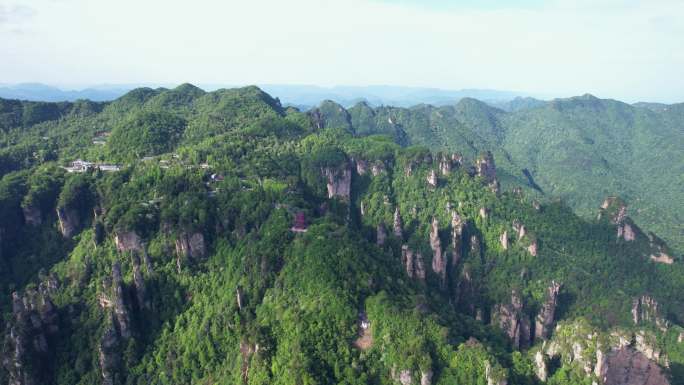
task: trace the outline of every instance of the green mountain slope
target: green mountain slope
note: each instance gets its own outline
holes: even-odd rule
[[[501,180],[506,185],[537,186],[549,197],[563,199],[582,216],[592,217],[603,196],[620,194],[630,203],[632,216],[640,225],[661,235],[680,251],[683,249],[684,189],[684,123],[681,105],[673,105],[657,112],[651,109],[585,95],[505,112],[472,99],[465,99],[452,107],[417,106],[410,109],[380,107],[372,111],[363,112],[364,119],[353,120],[355,131],[361,133],[380,133],[398,136],[393,130],[400,129],[406,138],[405,142],[458,152],[471,159],[482,151],[491,150],[502,172]],[[355,106],[349,113],[361,115],[362,106]],[[385,121],[395,122],[388,126]]]
[[[96,110],[76,114],[71,104],[60,117],[26,125],[16,120],[3,133],[3,170],[0,182],[0,265],[1,357],[0,384],[477,384],[616,384],[624,373],[633,378],[648,376],[655,385],[684,383],[684,298],[684,266],[657,236],[642,231],[627,214],[623,200],[611,197],[588,221],[576,215],[564,201],[537,203],[538,194],[511,188],[525,177],[495,169],[490,154],[480,158],[477,146],[464,145],[476,163],[422,146],[401,146],[395,141],[421,131],[415,120],[425,119],[446,141],[500,144],[510,136],[501,123],[509,116],[471,99],[456,107],[399,109],[356,106],[346,114],[332,103],[308,114],[281,107],[278,101],[254,87],[205,93],[188,85],[172,90],[137,90]],[[493,155],[499,165],[516,165],[516,153],[501,148]],[[352,125],[339,128],[326,124],[330,112]],[[77,157],[94,162],[90,166],[63,168]],[[498,191],[496,180],[510,178]],[[470,124],[489,121],[470,131]],[[368,135],[382,130],[389,135]]]

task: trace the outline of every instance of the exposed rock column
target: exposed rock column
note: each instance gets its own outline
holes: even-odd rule
[[[350,196],[351,182],[351,170],[348,163],[346,164],[343,169],[325,168],[322,171],[327,180],[327,186],[326,184],[329,199],[336,197],[338,197],[344,200],[349,200]]]
[[[557,305],[559,291],[560,293],[561,284],[553,280],[547,290],[547,294],[546,299],[536,318],[535,329],[535,340],[544,340],[548,339],[555,320],[555,312]]]
[[[422,281],[426,280],[425,279],[426,275],[423,258],[420,253],[415,253],[406,245],[402,245],[402,264],[409,278],[416,278]]]
[[[504,250],[508,250],[509,246],[508,232],[506,231],[505,231],[501,234],[500,238],[500,242],[503,249]]]
[[[546,382],[548,377],[547,358],[545,354],[540,350],[535,355],[534,360],[536,368],[536,374],[538,379],[543,382]]]
[[[434,187],[432,188],[437,187],[437,182],[438,184],[436,173],[434,169],[431,169],[426,179],[429,186]]]
[[[396,207],[395,210],[394,214],[393,227],[393,232],[396,237],[401,240],[403,237],[402,219],[398,207]]]
[[[502,304],[496,305],[493,311],[492,321],[496,324],[506,333],[515,349],[525,348],[529,345],[531,331],[530,328],[530,320],[523,311],[523,304],[520,295],[514,290],[511,296],[511,304]]]
[[[459,263],[462,257],[464,223],[461,218],[456,212],[452,212],[452,219],[451,223],[452,229],[452,267],[456,267]]]
[[[124,290],[121,272],[121,268],[119,263],[116,261],[112,267],[112,287],[113,303],[115,316],[119,326],[120,335],[126,339],[131,337],[130,322],[129,313],[125,303]]]
[[[437,219],[433,218],[431,225],[430,236],[430,245],[433,252],[432,267],[433,271],[440,277],[440,281],[441,285],[444,285],[446,277],[446,259],[442,252],[441,242],[439,236],[439,223]]]
[[[146,298],[146,291],[144,279],[141,271],[140,264],[140,260],[137,254],[132,254],[133,280],[135,288],[136,298],[139,309],[145,309],[149,308],[149,303]]]
[[[107,328],[101,338],[98,351],[99,355],[99,361],[103,385],[113,385],[117,383],[118,373],[118,367],[120,362],[120,358],[118,353],[119,341],[119,337],[114,326],[114,322],[112,314],[110,312],[109,317],[110,317]]]

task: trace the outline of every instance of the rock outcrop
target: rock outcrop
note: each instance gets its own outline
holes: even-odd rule
[[[100,340],[98,351],[100,370],[103,385],[114,385],[119,383],[119,377],[120,354],[119,352],[120,338],[114,325],[113,315],[110,312],[106,328]]]
[[[451,173],[452,165],[452,160],[449,158],[443,155],[440,160],[439,164],[439,168],[440,172],[443,176],[447,176]]]
[[[48,381],[46,368],[49,363],[50,346],[49,342],[51,338],[59,329],[59,318],[56,308],[48,296],[35,290],[28,290],[23,296],[16,292],[12,293],[12,317],[8,322],[2,355],[2,364],[7,372],[9,385],[39,385]]]
[[[518,240],[521,240],[527,234],[525,226],[521,222],[516,219],[517,220],[513,220],[512,225],[513,228],[517,235]]]
[[[120,231],[115,234],[115,243],[116,247],[119,252],[125,252],[142,251],[142,243],[140,238],[135,231]]]
[[[511,296],[511,303],[507,304],[500,304],[495,306],[492,313],[492,319],[493,323],[503,330],[510,340],[513,347],[516,349],[524,348],[529,346],[531,333],[530,322],[529,317],[524,313],[522,300],[518,292],[514,290]]]
[[[546,355],[540,350],[535,353],[534,360],[535,365],[536,369],[536,375],[539,380],[543,382],[546,382],[548,378],[548,359]]]
[[[33,226],[39,226],[42,222],[42,214],[41,209],[35,206],[30,205],[28,206],[22,206],[22,211],[24,219],[25,224]]]
[[[655,333],[645,330],[641,330],[633,335],[634,344],[634,348],[648,359],[665,367],[670,367],[670,360],[666,353],[659,348],[658,339]]]
[[[132,255],[133,280],[137,304],[139,309],[148,309],[150,306],[147,296],[144,278],[141,270],[140,263],[140,258],[135,254]]]
[[[80,226],[80,222],[78,212],[74,209],[62,207],[58,207],[56,210],[57,213],[60,231],[64,238],[70,238],[74,236]]]
[[[489,183],[496,179],[496,169],[492,153],[488,151],[477,159],[475,166],[477,175],[485,179]]]
[[[384,163],[380,161],[375,161],[377,162],[374,162],[371,168],[371,172],[374,177],[376,177],[383,173],[385,170],[385,165]]]
[[[430,229],[430,245],[433,252],[432,265],[432,270],[439,276],[441,285],[444,285],[446,278],[447,261],[445,256],[442,250],[441,241],[439,235],[439,223],[437,219],[433,218]]]
[[[665,242],[652,233],[648,233],[648,237],[651,250],[649,257],[649,259],[657,263],[671,264],[675,261],[673,256]]]
[[[501,234],[500,239],[500,243],[503,250],[508,250],[509,246],[509,244],[508,231],[505,231]]]
[[[393,230],[394,236],[401,240],[403,237],[403,227],[402,220],[399,209],[397,206],[395,209],[393,221]]]
[[[368,171],[368,162],[364,160],[360,159],[356,160],[354,160],[356,167],[357,174],[361,176],[365,175]]]
[[[426,179],[429,186],[435,188],[433,187],[437,187],[438,182],[437,177],[437,175],[434,169],[431,169]]]
[[[181,233],[175,242],[176,254],[181,258],[199,259],[206,256],[206,251],[205,242],[203,234],[199,232],[196,232],[191,234],[187,233]]]
[[[406,245],[402,245],[402,264],[407,274],[411,278],[416,278],[424,282],[426,275],[423,258],[420,253],[415,253]]]
[[[542,345],[540,352],[535,355],[535,364],[538,377],[542,380],[544,375],[551,375],[548,371],[548,357],[559,358],[564,365],[579,374],[583,374],[591,379],[594,384],[613,385],[633,384],[637,385],[670,385],[658,364],[667,364],[666,358],[661,355],[657,357],[649,357],[650,353],[647,348],[640,346],[639,337],[615,331],[609,336],[591,326],[584,320],[578,320],[571,323],[563,323],[556,328],[553,338]],[[632,339],[637,342],[632,346]]]
[[[473,257],[481,257],[481,247],[479,238],[475,235],[473,233],[470,238],[470,251],[469,255]]]
[[[600,208],[598,218],[600,220],[606,220],[610,223],[617,226],[617,239],[627,241],[635,241],[639,229],[627,216],[627,205],[621,198],[612,196],[605,199]]]
[[[463,246],[463,239],[464,223],[460,216],[454,211],[452,214],[451,227],[452,225],[452,267],[456,268],[462,258]]]
[[[531,243],[527,246],[527,250],[530,255],[536,257],[538,254],[538,242],[536,238],[534,238],[529,242]]]
[[[397,371],[393,368],[392,368],[391,372],[391,376],[394,380],[396,382],[401,385],[412,385],[413,382],[412,377],[413,379],[412,374],[410,370],[409,369],[405,369]]]
[[[431,385],[432,383],[433,371],[429,369],[426,371],[421,371],[421,376],[420,385]]]
[[[488,151],[479,158],[476,162],[475,167],[476,171],[476,175],[482,177],[490,188],[494,193],[498,194],[500,190],[500,186],[498,181],[496,177],[496,169],[494,161],[493,155]]]
[[[112,267],[111,291],[113,308],[115,318],[118,325],[119,334],[126,339],[130,338],[132,334],[131,327],[131,321],[129,311],[126,303],[126,299],[122,277],[120,264],[116,261]]]
[[[351,182],[351,169],[347,163],[342,169],[336,168],[325,168],[321,171],[328,181],[326,185],[329,200],[335,197],[345,200],[349,200],[350,196]]]
[[[652,362],[641,353],[630,348],[626,347],[612,352],[607,356],[605,374],[602,378],[604,385],[669,385],[669,381],[666,375],[658,365]]]
[[[670,322],[663,318],[660,311],[658,302],[653,297],[646,295],[634,299],[631,311],[633,321],[635,325],[642,323],[652,323],[660,329],[664,331],[670,326]]]
[[[556,308],[558,303],[558,296],[561,288],[561,284],[553,280],[547,290],[546,298],[535,320],[535,340],[547,340],[554,325]]]

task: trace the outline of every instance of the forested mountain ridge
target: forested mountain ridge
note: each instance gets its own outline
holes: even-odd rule
[[[470,157],[482,151],[493,151],[502,172],[508,175],[501,180],[506,184],[528,186],[549,197],[563,199],[582,216],[593,217],[597,202],[607,195],[620,195],[630,203],[633,218],[643,227],[659,233],[681,252],[684,247],[684,123],[681,105],[661,106],[657,108],[630,105],[617,101],[600,99],[589,95],[537,104],[528,101],[532,106],[506,112],[473,99],[464,99],[455,105],[438,107],[423,105],[407,109],[390,107],[371,108],[366,104],[359,104],[348,110],[351,117],[351,129],[358,133],[384,133],[400,138],[406,143],[424,145],[433,148],[460,152]],[[339,126],[334,116],[328,126]]]
[[[426,106],[388,111],[386,119],[367,106],[347,111],[331,103],[307,114],[287,107],[255,87],[207,93],[189,84],[170,90],[138,89],[111,103],[36,104],[3,100],[0,196],[0,275],[3,342],[1,384],[422,384],[622,384],[626,375],[631,384],[681,384],[684,380],[684,299],[684,269],[678,257],[656,236],[638,228],[622,198],[601,197],[590,221],[580,218],[562,201],[539,202],[538,195],[514,187],[525,177],[499,170],[515,160],[506,150],[480,153],[476,143],[501,143],[498,123],[507,113],[470,100],[444,110]],[[402,113],[419,121],[428,111],[436,116],[452,113],[462,121],[463,154],[410,146],[413,127],[397,125]],[[441,126],[434,130],[457,146],[458,142]],[[468,120],[489,122],[468,133]]]

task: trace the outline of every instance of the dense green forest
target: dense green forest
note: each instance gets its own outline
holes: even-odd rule
[[[579,97],[543,102],[533,99],[516,99],[506,106],[507,112],[474,99],[463,99],[455,105],[437,107],[421,105],[410,108],[382,107],[374,108],[362,102],[347,110],[327,101],[318,108],[322,126],[339,127],[346,116],[346,127],[359,134],[388,134],[405,143],[428,146],[435,149],[459,152],[472,158],[482,151],[491,151],[495,154],[503,183],[509,186],[521,185],[544,200],[562,199],[580,215],[586,218],[594,217],[598,202],[607,195],[619,195],[629,202],[632,216],[639,225],[660,235],[681,253],[684,249],[684,125],[682,118],[684,104],[670,105],[630,104],[583,95]]]
[[[137,89],[112,102],[37,103],[0,99],[0,330],[2,334],[0,384],[292,384],[463,385],[608,384],[684,384],[684,268],[679,255],[666,242],[681,246],[681,235],[670,221],[681,217],[681,154],[674,153],[681,137],[681,117],[639,109],[628,117],[610,102],[582,98],[519,110],[514,116],[467,99],[454,107],[374,108],[362,103],[348,111],[330,101],[307,113],[286,106],[254,86],[208,92],[187,84],[174,89]],[[616,119],[658,119],[680,129],[679,135],[662,126],[638,129],[635,120],[610,132],[617,140],[628,126],[627,140],[605,156],[622,155],[619,171],[610,163],[592,179],[574,169],[595,152],[565,158],[571,139],[541,132],[541,126],[576,135],[554,122],[566,118],[589,130],[600,119],[582,110],[609,108],[576,104],[612,105]],[[581,139],[602,143],[608,139],[588,130]],[[625,179],[638,156],[645,164]],[[647,192],[663,188],[660,197],[646,200]],[[642,212],[659,209],[660,223]],[[653,171],[668,156],[672,166]],[[535,136],[535,154],[524,135]],[[522,158],[533,153],[540,157],[530,164]],[[559,158],[550,159],[549,148],[558,149]],[[601,180],[605,186],[584,194]],[[565,175],[567,185],[553,185]],[[590,208],[591,216],[576,215]]]

